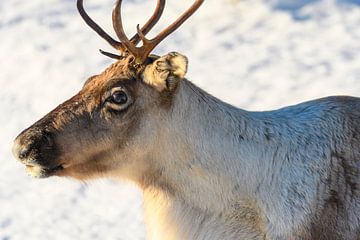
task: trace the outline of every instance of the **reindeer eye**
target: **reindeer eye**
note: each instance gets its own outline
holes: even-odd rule
[[[133,100],[131,93],[126,89],[125,88],[120,86],[121,87],[115,87],[105,94],[104,95],[104,105],[103,105],[105,110],[114,113],[119,113],[126,109],[132,104]]]
[[[114,92],[111,96],[111,102],[115,103],[116,104],[123,104],[127,103],[128,99],[128,98],[127,94],[123,91],[118,91]]]

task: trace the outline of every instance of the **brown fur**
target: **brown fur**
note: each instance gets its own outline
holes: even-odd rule
[[[113,150],[121,151],[123,147],[130,144],[142,120],[146,108],[150,109],[159,104],[169,107],[171,103],[172,93],[176,88],[176,81],[171,82],[171,88],[165,85],[167,78],[176,77],[172,73],[178,70],[170,66],[171,60],[176,54],[172,53],[162,58],[153,56],[149,61],[148,67],[150,71],[144,68],[136,69],[129,63],[134,59],[130,56],[113,64],[102,73],[92,77],[86,82],[80,92],[73,97],[56,108],[19,136],[18,140],[22,146],[29,145],[33,140],[43,139],[40,129],[46,129],[50,132],[55,132],[52,141],[52,147],[47,146],[53,155],[47,160],[51,166],[60,164],[65,168],[60,172],[56,172],[57,176],[71,176],[82,180],[114,171],[114,162],[117,154]],[[132,102],[131,106],[120,113],[116,113],[109,107],[104,106],[109,91],[115,87],[120,87],[126,89]],[[160,88],[146,82],[160,74],[164,77],[156,81],[160,84],[164,82],[164,86]],[[39,164],[35,162],[27,162],[32,167]]]

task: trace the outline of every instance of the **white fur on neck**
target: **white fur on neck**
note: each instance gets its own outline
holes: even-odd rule
[[[209,95],[184,79],[178,87],[172,107],[154,114],[153,124],[158,125],[157,137],[148,161],[159,174],[144,190],[146,215],[146,222],[152,239],[265,239],[303,239],[310,235],[311,222],[326,204],[330,196],[329,189],[337,187],[336,182],[327,185],[323,180],[333,175],[333,163],[329,161],[331,153],[346,147],[346,142],[341,143],[334,151],[333,136],[344,136],[344,129],[337,126],[344,116],[336,112],[341,103],[338,98],[328,98],[312,101],[270,112],[249,112],[235,108]],[[354,228],[360,224],[356,212],[360,210],[353,203],[349,203],[350,209],[357,209],[347,213],[353,220]]]

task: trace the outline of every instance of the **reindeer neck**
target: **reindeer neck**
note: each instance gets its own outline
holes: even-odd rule
[[[151,173],[144,178],[148,181],[144,188],[145,220],[150,231],[150,239],[163,239],[160,237],[179,236],[173,239],[191,239],[198,233],[207,228],[214,229],[221,226],[216,224],[231,219],[239,219],[238,214],[250,211],[245,209],[256,209],[255,194],[258,185],[262,178],[261,173],[255,169],[260,169],[264,135],[261,131],[263,121],[256,120],[252,113],[236,108],[221,101],[201,90],[185,79],[178,87],[171,109],[157,115],[158,131],[154,150],[148,160],[152,164]],[[207,219],[207,223],[201,222],[201,219]],[[194,233],[188,233],[189,229],[193,229]],[[259,218],[255,214],[253,218]],[[243,223],[245,227],[249,223]]]
[[[157,138],[157,146],[153,154],[153,169],[157,170],[155,176],[152,180],[155,186],[173,196],[186,200],[190,205],[210,209],[217,209],[221,212],[226,208],[225,204],[248,198],[255,188],[256,181],[248,181],[256,177],[251,170],[261,163],[255,162],[256,156],[252,162],[251,155],[260,133],[255,132],[257,123],[249,112],[231,106],[208,94],[185,79],[179,84],[171,110],[166,110],[166,113],[159,114],[158,124],[159,132]],[[216,203],[215,206],[206,205]],[[199,202],[203,206],[196,206]],[[253,186],[247,183],[252,182]]]

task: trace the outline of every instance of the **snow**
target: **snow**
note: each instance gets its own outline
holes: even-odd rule
[[[11,152],[12,141],[19,132],[78,91],[87,77],[100,72],[113,61],[99,54],[97,49],[112,50],[108,45],[86,26],[77,13],[74,0],[51,0],[45,1],[1,0],[0,5],[0,54],[0,164],[0,240],[93,239],[145,239],[141,205],[141,193],[130,183],[121,183],[108,180],[97,180],[86,184],[67,179],[53,178],[42,180],[32,179],[25,174],[24,167],[13,159]],[[207,0],[195,16],[157,48],[156,53],[161,54],[176,50],[188,56],[190,60],[189,79],[212,94],[239,107],[251,110],[266,110],[329,95],[360,95],[360,1],[354,0]],[[124,14],[126,30],[129,34],[134,32],[137,23],[143,23],[152,12],[155,1],[125,1]],[[112,33],[110,14],[114,0],[96,1],[84,1],[89,12],[107,31]],[[193,1],[189,0],[178,1],[170,0],[163,18],[154,32],[158,31],[166,26]]]

